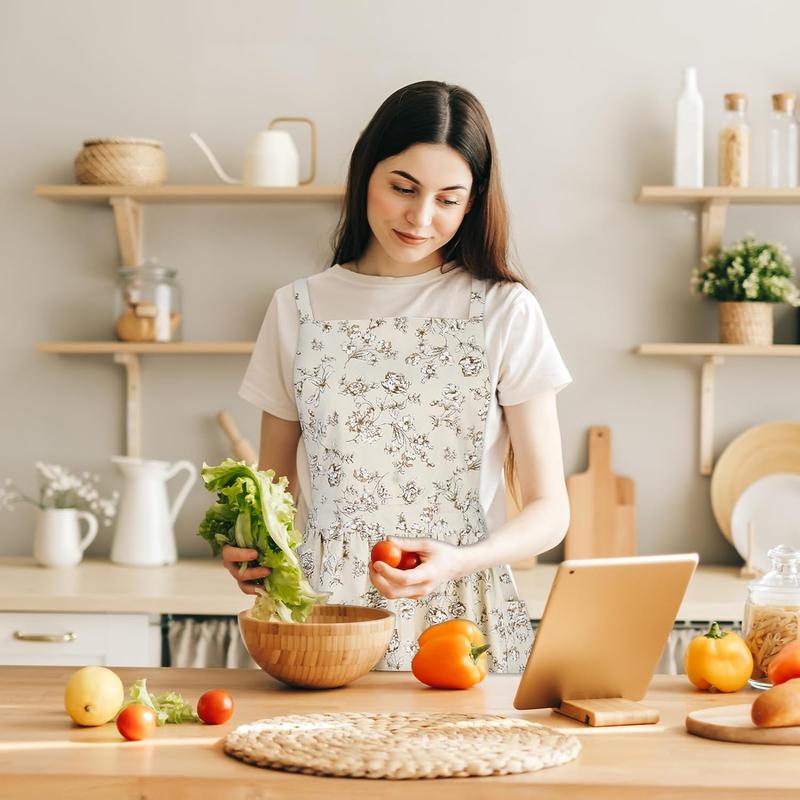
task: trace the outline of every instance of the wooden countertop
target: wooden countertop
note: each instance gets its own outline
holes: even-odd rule
[[[87,560],[72,568],[51,569],[37,566],[31,557],[1,557],[0,562],[0,611],[87,612],[234,615],[252,605],[252,598],[241,593],[231,577],[217,559],[182,560],[174,565],[150,568],[120,566],[105,560]],[[738,567],[700,566],[693,578],[677,617],[678,621],[741,621],[748,580],[740,578]],[[541,564],[530,569],[516,570],[514,574],[521,597],[526,602],[532,619],[540,619],[556,569],[556,564]]]
[[[113,723],[97,728],[74,727],[63,709],[63,687],[74,668],[46,667],[0,667],[0,774],[4,775],[0,795],[18,800],[55,796],[62,800],[105,800],[116,797],[179,800],[278,798],[406,798],[496,797],[533,799],[542,797],[635,799],[692,798],[735,800],[742,798],[796,798],[798,749],[786,746],[732,744],[701,739],[685,732],[684,721],[687,712],[704,706],[751,702],[756,693],[748,689],[732,695],[695,692],[684,677],[656,676],[645,701],[661,712],[660,724],[619,728],[590,728],[546,710],[521,712],[511,708],[518,676],[493,674],[477,687],[463,692],[434,691],[421,686],[409,673],[373,672],[346,688],[316,691],[292,690],[256,670],[116,668],[126,688],[137,678],[146,677],[150,689],[179,691],[193,704],[204,690],[222,685],[233,694],[237,707],[233,719],[224,726],[170,725],[158,729],[152,739],[134,743],[122,740]],[[406,782],[313,777],[251,767],[223,754],[220,738],[239,725],[270,715],[342,711],[458,711],[522,717],[577,734],[583,747],[579,757],[567,765],[515,776]]]

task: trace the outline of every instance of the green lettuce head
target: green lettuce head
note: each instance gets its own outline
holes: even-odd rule
[[[252,613],[257,619],[304,622],[316,604],[326,602],[328,595],[314,591],[302,571],[295,550],[303,539],[293,524],[296,508],[285,476],[275,480],[274,470],[260,471],[242,461],[237,462],[229,458],[217,466],[203,465],[201,473],[207,489],[217,494],[217,500],[207,511],[197,534],[208,541],[216,556],[226,544],[258,551],[258,564],[272,570],[257,589],[258,596]]]

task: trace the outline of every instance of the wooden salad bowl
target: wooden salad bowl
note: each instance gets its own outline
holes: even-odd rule
[[[261,669],[274,678],[289,685],[307,688],[332,688],[345,685],[367,674],[384,655],[394,629],[394,614],[385,610],[356,606],[331,604],[316,606],[305,623],[288,623],[256,620],[248,609],[238,614],[240,632],[248,652]]]

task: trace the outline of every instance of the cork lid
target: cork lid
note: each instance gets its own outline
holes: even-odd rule
[[[728,93],[724,95],[724,106],[726,110],[744,112],[747,108],[747,95],[743,93]]]
[[[784,92],[780,93],[772,94],[772,100],[773,110],[783,112],[792,113],[795,111],[797,100],[797,94],[794,92]]]

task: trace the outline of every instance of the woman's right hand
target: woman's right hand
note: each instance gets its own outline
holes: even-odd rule
[[[258,559],[258,552],[254,549],[237,547],[226,545],[222,549],[223,564],[235,579],[242,593],[256,595],[256,586],[261,584],[263,578],[270,574],[269,568],[259,566],[247,568],[240,573],[240,564]]]

